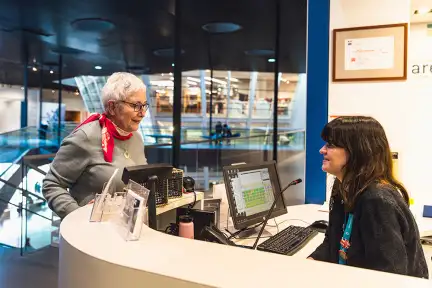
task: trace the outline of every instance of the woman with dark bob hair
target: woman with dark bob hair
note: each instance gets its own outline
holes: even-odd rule
[[[327,124],[322,131],[321,137],[326,143],[319,151],[324,156],[322,170],[336,177],[330,201],[329,224],[324,241],[309,258],[322,261],[424,278],[428,278],[428,269],[420,241],[419,231],[414,218],[409,209],[409,196],[403,185],[394,178],[393,174],[392,159],[388,141],[384,130],[380,123],[373,118],[361,116],[338,117]]]

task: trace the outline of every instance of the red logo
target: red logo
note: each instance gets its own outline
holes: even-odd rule
[[[347,249],[350,247],[350,242],[348,240],[342,239],[341,239],[340,243],[342,247],[342,248]]]

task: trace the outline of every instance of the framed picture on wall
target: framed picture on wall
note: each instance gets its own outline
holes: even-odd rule
[[[406,23],[396,24],[338,29],[333,29],[333,42],[332,77],[334,82],[363,81],[372,81],[407,80],[407,44],[408,26]]]

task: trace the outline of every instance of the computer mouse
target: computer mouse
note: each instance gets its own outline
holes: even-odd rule
[[[310,226],[311,228],[320,232],[326,233],[325,232],[329,224],[329,222],[325,220],[320,220],[313,222]]]

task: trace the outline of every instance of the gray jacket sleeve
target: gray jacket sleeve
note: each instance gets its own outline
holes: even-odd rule
[[[88,139],[85,133],[81,130],[78,130],[66,138],[65,139],[57,153],[43,182],[43,187],[42,191],[44,196],[48,202],[49,207],[61,218],[64,218],[65,216],[79,207],[78,203],[66,189],[71,188],[86,168],[89,162],[88,151],[84,148],[88,146]]]

